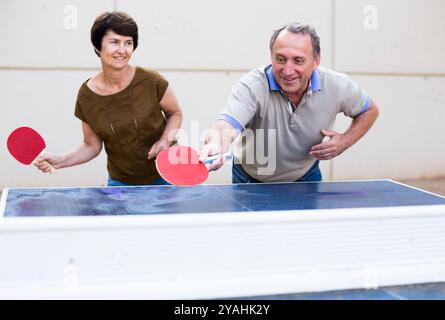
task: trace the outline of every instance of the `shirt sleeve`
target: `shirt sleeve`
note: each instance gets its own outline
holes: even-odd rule
[[[255,84],[250,84],[242,78],[233,88],[231,94],[228,99],[224,108],[220,114],[219,119],[227,121],[238,131],[245,128],[245,126],[249,123],[256,113],[258,108],[257,100],[254,93],[255,89]],[[231,121],[226,120],[230,119]]]
[[[354,117],[368,110],[371,102],[371,100],[366,92],[359,87],[355,82],[348,78],[345,80],[347,81],[344,94],[341,103],[341,107],[340,111],[344,113],[345,115],[353,118]]]
[[[161,101],[164,95],[166,90],[168,87],[169,83],[163,76],[158,73],[157,76],[156,87],[157,91],[158,101]]]
[[[80,102],[80,89],[76,100],[75,109],[74,115],[78,118],[84,122],[87,122],[83,113]]]

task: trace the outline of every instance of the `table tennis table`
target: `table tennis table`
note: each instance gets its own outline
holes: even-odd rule
[[[445,299],[445,232],[445,198],[392,180],[358,180],[353,181],[210,185],[190,187],[160,186],[58,188],[7,188],[3,190],[0,207],[0,298],[114,299],[325,299]]]

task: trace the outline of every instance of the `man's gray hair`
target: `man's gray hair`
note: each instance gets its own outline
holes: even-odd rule
[[[303,34],[308,34],[311,36],[313,52],[314,59],[319,55],[321,51],[320,46],[320,41],[319,37],[316,32],[315,28],[309,25],[296,22],[289,24],[285,25],[278,29],[274,31],[271,37],[269,46],[271,52],[276,39],[280,33],[284,30],[294,33]]]

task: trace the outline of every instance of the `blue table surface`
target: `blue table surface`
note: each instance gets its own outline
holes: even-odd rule
[[[230,298],[234,300],[445,300],[445,282],[440,282],[438,283],[431,283],[384,287],[375,289],[365,289],[343,290],[326,292],[285,294],[244,297]]]
[[[4,212],[4,217],[25,216],[63,216],[108,215],[158,214],[198,213],[203,212],[225,212],[229,213],[244,212],[317,209],[406,206],[425,205],[445,205],[445,198],[387,180],[378,180],[374,181],[361,181],[306,183],[246,184],[222,185],[201,185],[193,187],[159,186],[123,187],[66,188],[9,189]]]

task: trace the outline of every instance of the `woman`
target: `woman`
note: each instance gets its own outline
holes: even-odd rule
[[[129,61],[138,44],[138,28],[134,20],[124,12],[107,12],[97,17],[91,29],[91,39],[95,52],[101,60],[102,70],[96,75],[83,83],[78,93],[75,114],[82,122],[84,141],[76,150],[59,156],[48,156],[40,158],[36,165],[42,172],[49,172],[50,167],[45,161],[49,162],[56,169],[77,165],[95,158],[100,152],[104,143],[107,156],[107,167],[109,174],[108,185],[168,184],[158,175],[154,160],[160,151],[170,146],[174,141],[174,136],[182,121],[182,113],[173,91],[166,80],[157,72],[130,65]]]

